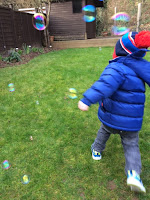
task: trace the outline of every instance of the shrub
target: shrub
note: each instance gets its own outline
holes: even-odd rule
[[[11,49],[8,57],[3,58],[2,60],[6,62],[12,62],[16,61],[17,62],[21,61],[21,58],[19,53],[14,50],[16,49]]]
[[[34,52],[44,53],[44,52],[43,48],[33,47],[32,47],[31,51]]]
[[[23,51],[24,54],[29,54],[31,51],[31,47],[25,44],[22,45]]]
[[[42,53],[44,53],[44,49],[43,48],[39,48],[39,52]]]
[[[34,52],[38,52],[38,48],[36,47],[32,47],[31,51]]]
[[[20,49],[17,51],[19,55],[22,55],[23,54],[23,50]]]

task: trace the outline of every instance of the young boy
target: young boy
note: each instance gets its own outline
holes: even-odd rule
[[[116,44],[113,55],[113,60],[109,60],[109,65],[105,69],[98,80],[82,95],[85,97],[78,102],[78,108],[83,111],[87,111],[90,105],[99,102],[98,117],[102,123],[95,140],[91,147],[92,153],[92,158],[95,160],[100,160],[102,156],[100,155],[105,148],[106,143],[109,138],[111,133],[116,133],[120,135],[124,151],[126,164],[125,165],[125,172],[127,176],[127,185],[130,186],[132,191],[146,192],[145,188],[140,178],[141,168],[141,159],[138,142],[139,138],[139,132],[142,126],[143,114],[144,114],[145,92],[145,82],[150,86],[150,62],[143,59],[143,58],[148,50],[147,49],[150,45],[150,31],[142,31],[138,33],[136,32],[129,32],[122,36],[120,40]]]

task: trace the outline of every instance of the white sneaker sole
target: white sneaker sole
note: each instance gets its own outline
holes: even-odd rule
[[[146,193],[145,187],[137,180],[135,178],[131,177],[127,179],[127,185],[130,186],[132,192],[133,191],[138,192],[142,192]]]
[[[102,157],[103,156],[99,157],[94,157],[92,153],[92,158],[95,160],[100,160]]]

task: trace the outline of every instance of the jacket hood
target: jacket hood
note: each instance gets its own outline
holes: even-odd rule
[[[133,53],[128,55],[129,56],[124,56],[118,57],[110,61],[110,63],[113,62],[120,62],[132,69],[138,76],[139,77],[150,86],[150,62],[149,62],[146,60],[142,58],[145,56],[146,52],[149,52],[150,50],[145,49],[141,49]]]

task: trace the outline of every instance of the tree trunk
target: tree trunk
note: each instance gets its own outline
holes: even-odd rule
[[[45,46],[48,47],[50,46],[50,41],[48,28],[50,15],[51,3],[51,2],[50,0],[48,4],[48,8],[47,10],[47,6],[46,4],[46,9],[47,21],[47,25],[45,29],[44,30],[44,36],[45,42]]]

